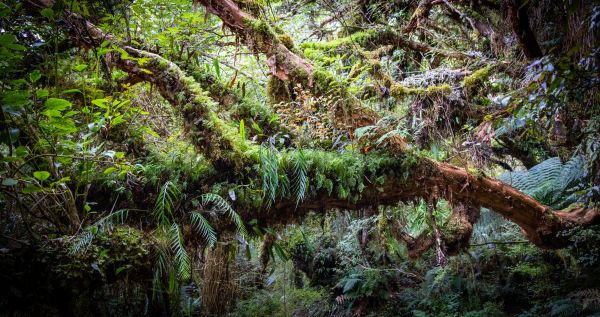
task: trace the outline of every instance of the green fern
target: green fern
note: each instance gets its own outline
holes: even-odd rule
[[[205,217],[204,217],[199,213],[193,211],[190,215],[192,227],[202,236],[209,246],[213,246],[217,240],[216,232]]]
[[[264,201],[269,207],[271,203],[276,200],[277,196],[277,192],[279,187],[279,173],[280,163],[279,156],[276,151],[276,150],[271,147],[267,146],[261,146],[260,154],[259,155],[261,164],[262,186],[263,191],[264,195]]]
[[[184,244],[183,238],[178,223],[172,223],[170,230],[170,239],[171,247],[174,253],[174,258],[178,274],[181,279],[186,280],[190,277],[190,260]]]
[[[113,228],[116,223],[123,224],[127,219],[129,211],[128,209],[120,209],[109,214],[103,217],[98,220],[93,224],[86,228],[79,236],[75,237],[75,242],[71,245],[70,250],[70,254],[75,254],[80,252],[86,250],[93,240],[94,237],[99,233],[104,232]]]
[[[306,191],[308,180],[307,172],[308,170],[307,163],[304,154],[301,150],[298,150],[296,156],[294,157],[293,164],[292,178],[293,180],[293,193],[296,199],[296,205],[297,204],[305,199]]]
[[[235,224],[239,234],[245,237],[248,236],[247,230],[241,218],[237,212],[235,212],[228,202],[220,196],[216,194],[212,193],[208,193],[201,196],[201,203],[204,208],[210,205],[219,212],[227,214]]]
[[[546,160],[526,171],[506,172],[497,178],[509,184],[527,194],[535,198],[541,202],[556,208],[561,206],[561,201],[564,201],[569,190],[575,186],[583,180],[585,173],[585,162],[582,156],[575,156],[563,165],[558,157],[551,158]]]
[[[179,189],[176,184],[170,181],[166,181],[160,189],[159,193],[156,200],[154,210],[154,215],[159,224],[164,226],[168,226],[171,222],[174,217],[174,212],[178,201],[180,197],[181,193]]]

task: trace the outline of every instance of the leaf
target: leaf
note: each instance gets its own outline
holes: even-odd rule
[[[36,91],[36,97],[39,98],[43,98],[48,96],[49,95],[49,91],[46,89],[40,89]]]
[[[46,109],[51,110],[55,110],[62,111],[72,106],[72,103],[67,100],[56,98],[48,98],[50,99],[46,100],[45,105]]]
[[[246,139],[245,132],[245,126],[244,121],[245,120],[241,119],[239,125],[239,134],[242,139]]]
[[[16,180],[12,178],[6,178],[2,180],[2,185],[5,186],[13,186],[17,184],[18,184],[18,180]]]
[[[197,233],[201,235],[203,239],[207,242],[208,245],[212,246],[217,241],[216,232],[214,228],[210,224],[207,219],[197,212],[192,212],[190,215],[192,227],[196,230]]]
[[[54,16],[54,12],[53,9],[49,8],[46,8],[42,10],[41,9],[40,14],[43,16],[47,18],[50,18]]]
[[[213,67],[214,65],[216,75],[219,80],[221,79],[221,75],[220,66],[218,58],[214,58],[213,63]]]
[[[0,35],[0,45],[5,46],[9,44],[11,44],[17,41],[17,39],[15,35],[11,34],[2,34],[4,35]]]
[[[354,278],[350,278],[349,280],[348,278],[344,284],[343,293],[346,293],[354,288],[356,284],[360,281],[360,279]]]
[[[72,69],[78,72],[80,72],[86,69],[87,67],[87,65],[85,64],[78,64],[74,66],[73,65]]]
[[[128,269],[126,268],[128,267],[122,266],[118,268],[117,268],[115,272],[115,275],[117,275],[123,271]]]
[[[48,171],[37,171],[33,173],[33,176],[37,179],[41,181],[43,181],[49,178],[50,174]]]
[[[30,81],[34,83],[38,81],[41,77],[41,73],[40,71],[36,69],[31,74],[30,72],[29,77]]]
[[[40,192],[42,189],[40,187],[33,185],[29,185],[24,188],[23,188],[22,192],[26,194]]]

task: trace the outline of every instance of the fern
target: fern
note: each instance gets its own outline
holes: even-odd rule
[[[294,158],[293,163],[293,193],[296,199],[296,204],[304,200],[306,193],[306,189],[308,181],[307,170],[307,163],[304,154],[301,150],[297,150],[297,154]]]
[[[94,236],[92,232],[89,230],[85,230],[80,236],[76,237],[75,241],[76,242],[71,245],[70,250],[69,249],[71,255],[87,250],[88,246],[90,245],[92,241]]]
[[[190,260],[186,250],[179,226],[177,223],[172,223],[170,230],[170,239],[171,247],[174,253],[175,264],[176,264],[178,275],[181,279],[187,280],[190,276]]]
[[[583,180],[585,173],[585,163],[582,156],[575,156],[563,165],[558,157],[548,159],[526,171],[506,172],[497,178],[501,180],[544,203],[556,207],[561,206],[561,201],[565,200],[567,192]]]
[[[235,224],[239,234],[245,237],[248,236],[247,230],[241,218],[237,212],[235,212],[228,202],[220,196],[216,194],[212,193],[206,193],[201,196],[201,204],[205,207],[212,204],[214,209],[220,212],[228,215]]]
[[[217,239],[216,232],[205,217],[204,217],[199,213],[193,211],[190,215],[192,227],[199,233],[208,244],[209,246],[213,246]]]
[[[104,232],[113,228],[116,222],[121,224],[125,222],[128,216],[129,209],[120,209],[109,214],[101,218],[91,225],[84,230],[82,234],[75,238],[75,243],[72,244],[70,248],[70,253],[75,254],[80,252],[86,250],[93,240],[94,237],[99,233]]]
[[[156,200],[154,210],[154,215],[159,224],[164,226],[168,226],[173,218],[177,202],[179,200],[181,193],[179,189],[176,184],[170,181],[166,181],[160,189],[159,193]]]
[[[271,147],[265,146],[261,146],[260,155],[262,182],[262,187],[264,195],[264,199],[267,205],[269,206],[271,202],[275,201],[277,197],[277,192],[279,185],[279,169],[280,165],[278,156],[276,150]]]
[[[121,209],[111,213],[106,216],[99,219],[94,224],[89,227],[96,228],[97,232],[102,232],[107,229],[109,230],[113,228],[116,223],[123,224],[128,219],[129,209]]]

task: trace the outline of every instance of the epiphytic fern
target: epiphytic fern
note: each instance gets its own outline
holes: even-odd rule
[[[210,193],[201,195],[201,202],[202,206],[206,207],[212,204],[212,208],[219,212],[227,214],[235,224],[239,234],[243,236],[247,236],[248,234],[247,230],[240,216],[230,205],[227,201],[220,196],[216,194]]]
[[[265,201],[268,205],[272,202],[277,198],[277,193],[279,185],[279,173],[280,163],[279,156],[276,150],[271,147],[267,146],[262,146],[260,152],[261,171],[262,179],[262,187],[264,195]]]
[[[292,184],[293,193],[296,199],[296,205],[305,198],[306,193],[306,189],[308,181],[307,171],[308,169],[306,160],[302,151],[298,150],[293,160],[292,169],[293,167],[292,174],[293,186]]]
[[[192,226],[203,238],[211,247],[217,240],[216,232],[210,224],[207,219],[197,212],[191,212],[190,217]]]
[[[178,275],[181,278],[185,280],[190,277],[190,260],[187,251],[186,251],[184,242],[178,223],[173,223],[169,231],[170,235],[170,243],[172,250],[174,253],[174,258],[177,269]]]
[[[154,215],[159,224],[164,225],[169,225],[173,218],[175,209],[181,194],[179,189],[176,184],[170,181],[166,181],[160,189],[155,203],[154,211]]]

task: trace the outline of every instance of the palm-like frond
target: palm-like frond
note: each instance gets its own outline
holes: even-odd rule
[[[98,220],[93,224],[86,228],[80,235],[75,238],[75,242],[71,246],[70,253],[73,254],[80,252],[86,249],[91,243],[96,234],[112,229],[116,223],[123,224],[126,220],[128,216],[129,210],[127,209],[120,209],[109,214],[103,217]]]
[[[93,234],[90,230],[85,230],[82,234],[76,237],[75,242],[71,245],[70,250],[69,250],[71,254],[75,254],[86,250],[91,243],[93,239],[94,235]]]
[[[174,253],[175,264],[176,264],[179,277],[185,280],[190,277],[190,260],[187,252],[185,246],[180,230],[178,223],[173,223],[169,231],[170,235],[170,241],[171,247]]]
[[[234,223],[240,235],[244,236],[248,236],[247,230],[241,218],[237,212],[235,212],[229,203],[219,195],[212,193],[206,193],[201,196],[201,204],[205,207],[212,205],[214,209],[220,212],[228,215]]]
[[[170,181],[166,181],[160,189],[159,193],[156,200],[154,210],[154,215],[159,224],[166,226],[170,224],[173,218],[174,212],[178,201],[180,197],[181,193],[179,189],[176,184]]]
[[[277,195],[277,191],[279,187],[279,168],[280,166],[279,157],[277,154],[276,150],[268,146],[262,146],[260,151],[260,155],[262,182],[262,187],[264,194],[265,201],[268,205],[276,199]]]
[[[120,209],[113,212],[101,218],[94,223],[90,227],[96,228],[99,233],[105,230],[109,230],[113,228],[115,224],[123,224],[128,219],[129,209]]]
[[[304,154],[301,150],[298,150],[293,160],[293,169],[292,173],[293,177],[293,183],[292,190],[293,188],[293,193],[296,199],[296,204],[300,203],[305,198],[308,179],[307,173],[308,169],[307,163]]]
[[[192,227],[197,231],[210,246],[214,245],[217,240],[216,232],[210,224],[207,219],[197,212],[192,212],[190,215]]]

